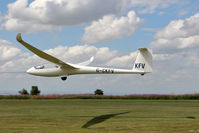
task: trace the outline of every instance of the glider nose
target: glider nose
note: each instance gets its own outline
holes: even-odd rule
[[[34,67],[31,68],[26,71],[28,74],[33,74],[34,71]]]

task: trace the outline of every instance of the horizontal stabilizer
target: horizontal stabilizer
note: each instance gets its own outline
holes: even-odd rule
[[[76,64],[79,65],[86,66],[90,64],[94,59],[93,55],[90,59],[84,62]]]

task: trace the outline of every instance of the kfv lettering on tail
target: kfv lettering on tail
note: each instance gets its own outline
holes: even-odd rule
[[[144,69],[145,68],[145,64],[143,63],[137,63],[134,65],[136,66],[134,67],[139,69],[140,68]]]

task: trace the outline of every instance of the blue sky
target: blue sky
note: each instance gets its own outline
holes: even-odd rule
[[[0,1],[0,72],[22,72],[33,66],[47,63],[47,62],[35,56],[17,42],[15,38],[18,32],[22,32],[24,39],[38,48],[43,50],[65,61],[76,63],[89,59],[91,56],[95,56],[95,61],[90,65],[95,66],[117,67],[122,68],[131,69],[136,56],[137,49],[141,47],[148,47],[152,49],[154,54],[154,72],[145,76],[133,75],[90,75],[70,76],[65,83],[59,78],[50,78],[36,77],[23,73],[0,73],[0,94],[17,94],[20,89],[25,88],[29,90],[32,85],[38,85],[43,94],[92,93],[99,88],[104,90],[105,94],[121,95],[128,94],[174,94],[199,93],[198,83],[199,77],[199,73],[198,69],[199,63],[199,11],[198,0],[167,0],[163,1],[159,0],[154,0],[150,1],[144,0],[87,0],[83,1],[79,0],[45,0],[41,1],[37,0],[9,0],[5,1]]]

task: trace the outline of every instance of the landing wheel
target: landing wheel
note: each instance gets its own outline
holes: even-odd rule
[[[68,77],[61,77],[61,78],[64,82],[67,78]]]
[[[141,74],[141,76],[144,76],[144,74]]]

